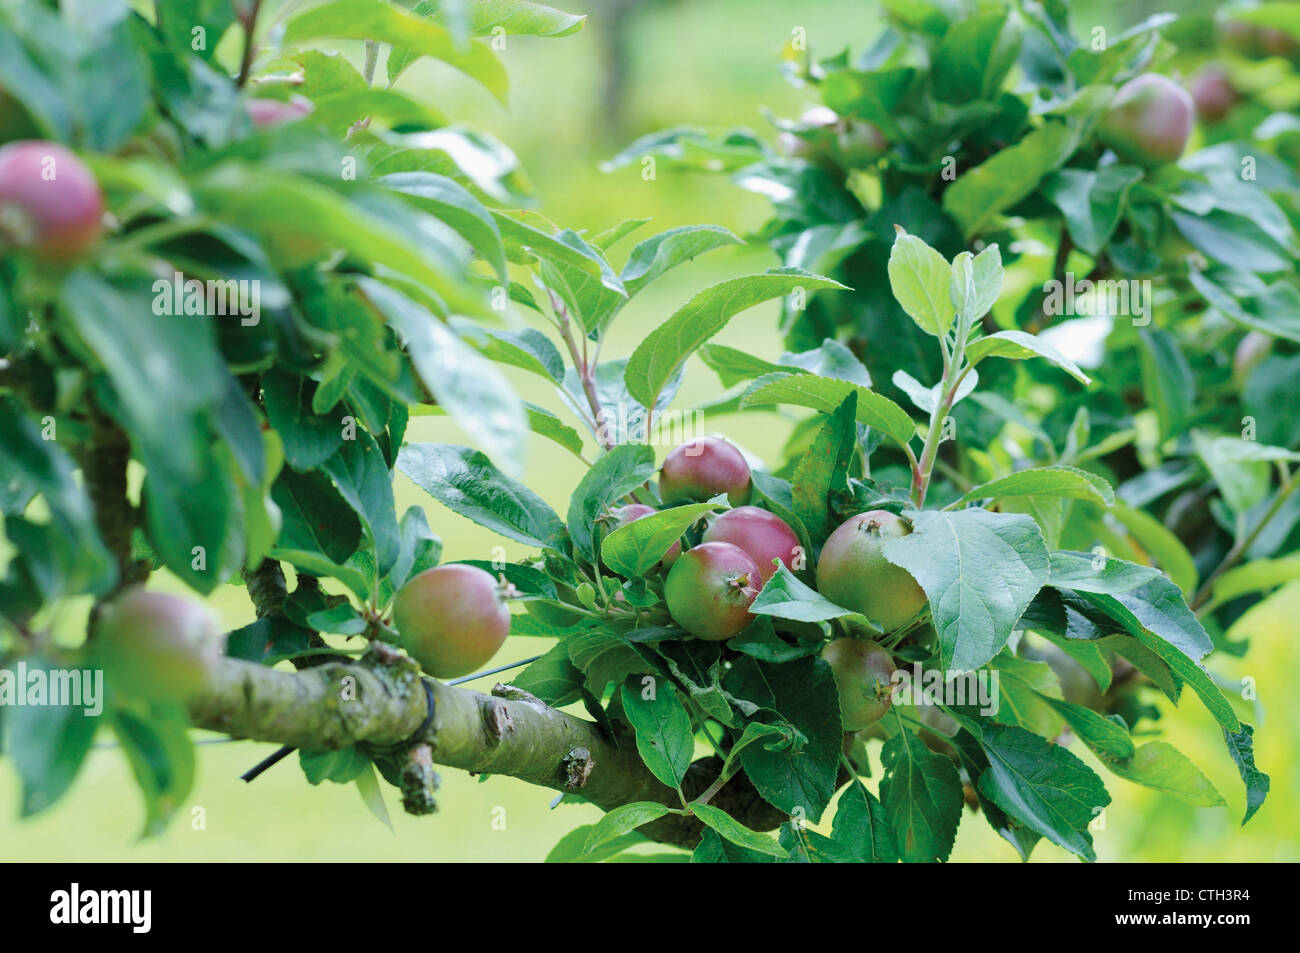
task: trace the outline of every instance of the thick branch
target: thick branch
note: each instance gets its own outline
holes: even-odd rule
[[[239,737],[307,748],[341,748],[360,743],[378,750],[429,744],[434,763],[477,773],[502,774],[547,788],[577,794],[605,810],[634,801],[649,800],[680,807],[676,792],[658,781],[642,764],[631,735],[610,741],[596,724],[550,707],[522,691],[498,684],[492,696],[431,681],[436,713],[422,736],[413,737],[425,721],[428,705],[417,674],[400,666],[380,671],[359,664],[331,663],[294,673],[233,659],[223,659],[203,693],[190,702],[191,718],[197,726]],[[786,818],[760,800],[743,776],[730,781],[712,801],[754,828],[772,828]],[[694,818],[669,816],[641,830],[657,841],[690,847],[697,843],[703,829]],[[684,786],[689,797],[704,790],[717,774],[716,758],[695,763]]]

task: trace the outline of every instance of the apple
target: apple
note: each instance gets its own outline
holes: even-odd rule
[[[417,660],[428,674],[441,679],[453,678],[469,674],[487,663],[504,643],[510,629],[510,614],[502,597],[501,587],[491,574],[477,567],[460,564],[449,564],[424,571],[407,582],[394,599],[392,618],[408,653]]]
[[[45,260],[66,262],[77,257],[96,241],[102,232],[103,198],[98,182],[85,164],[71,151],[56,143],[38,140],[23,140],[0,147],[0,248],[7,244],[27,248]]]
[[[724,492],[733,506],[739,506],[748,502],[752,492],[751,471],[743,456],[734,446],[722,439],[703,437],[678,446],[667,455],[659,473],[659,490],[663,502],[669,505],[686,502],[703,502]]]
[[[831,534],[823,547],[817,568],[818,589],[827,599],[877,622],[887,631],[894,630],[912,619],[926,604],[926,594],[906,570],[887,561],[883,554],[885,543],[909,534],[912,528],[903,518],[884,510],[872,510],[851,517]]]
[[[693,636],[706,641],[723,641],[741,632],[753,618],[748,609],[758,592],[760,573],[752,558],[738,547],[726,542],[705,542],[688,550],[674,563],[665,582],[665,599],[669,613],[675,622]]]
[[[758,507],[746,505],[727,511],[712,520],[702,537],[705,542],[715,541],[728,542],[744,550],[755,561],[763,584],[776,572],[778,560],[788,568],[792,568],[792,561],[802,548],[798,538],[787,522],[774,514]]]

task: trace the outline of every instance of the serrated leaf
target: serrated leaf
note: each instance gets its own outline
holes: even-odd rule
[[[811,445],[796,464],[792,480],[792,501],[794,511],[817,545],[823,543],[831,530],[828,503],[834,493],[847,490],[848,468],[857,447],[857,428],[856,424],[857,392],[850,390],[843,401],[826,419],[814,437]]]
[[[1108,482],[1100,476],[1071,467],[1056,466],[1021,470],[973,488],[948,507],[953,508],[986,498],[999,498],[1009,496],[1049,496],[1096,500],[1108,506],[1114,503],[1114,494]]]
[[[694,757],[694,736],[690,718],[669,681],[657,679],[652,697],[646,698],[642,686],[626,684],[622,687],[622,700],[625,714],[635,730],[637,748],[646,767],[662,782],[671,787],[680,789],[682,780]]]
[[[971,367],[987,357],[1001,357],[1016,360],[1042,357],[1064,370],[1081,383],[1087,385],[1092,381],[1075,363],[1038,337],[1019,330],[1009,330],[982,337],[970,343],[966,349],[966,358]]]
[[[767,404],[790,404],[809,407],[827,414],[834,411],[852,391],[857,393],[857,421],[880,431],[904,447],[916,431],[915,424],[906,412],[891,400],[852,382],[808,374],[784,373],[772,373],[759,378],[746,391],[740,401],[741,408]]]
[[[750,606],[751,614],[811,623],[824,622],[840,618],[848,619],[868,629],[880,631],[879,627],[857,612],[835,604],[799,580],[785,565],[781,563]]]
[[[894,833],[889,826],[885,810],[880,801],[859,782],[855,780],[845,787],[839,798],[832,826],[831,839],[851,850],[858,861],[864,862],[895,863],[899,860],[898,847]]]
[[[692,811],[699,820],[725,840],[748,850],[781,858],[787,857],[786,850],[775,840],[767,835],[756,832],[744,826],[720,809],[711,805],[692,805]]]
[[[926,592],[939,641],[943,667],[953,673],[973,670],[990,661],[1006,643],[1021,614],[1048,579],[1049,554],[1040,530],[1031,518],[1018,514],[998,514],[976,508],[952,512],[920,512],[913,515],[913,533],[885,544],[885,559],[907,570]]]
[[[603,816],[590,830],[583,848],[583,854],[590,854],[608,842],[669,813],[671,808],[656,802],[641,801],[619,806]]]
[[[601,560],[611,570],[625,576],[636,577],[645,575],[664,557],[687,529],[706,514],[727,508],[721,503],[696,503],[674,507],[642,517],[616,529],[605,538],[601,545]]]
[[[895,225],[896,235],[892,246],[887,269],[893,295],[903,309],[924,332],[937,337],[944,337],[952,327],[954,319],[954,309],[949,290],[953,279],[951,266],[944,256],[927,244],[923,239],[907,233],[901,226]]]
[[[759,303],[791,292],[797,288],[809,290],[847,287],[836,281],[797,269],[775,269],[762,274],[733,278],[701,291],[664,323],[649,334],[635,350],[627,365],[625,380],[629,393],[645,406],[654,406],[660,393],[697,348],[722,329],[735,314]]]
[[[505,537],[536,547],[559,549],[565,544],[565,525],[549,506],[530,489],[501,473],[481,451],[448,444],[420,443],[403,445],[396,466],[418,486],[453,511]]]
[[[962,785],[955,766],[949,758],[930,751],[916,735],[902,727],[882,748],[881,757],[884,773],[879,788],[886,823],[893,832],[898,855],[906,862],[933,862],[946,860],[952,849],[963,806]]]
[[[576,553],[592,563],[596,560],[599,528],[596,520],[620,499],[651,479],[654,473],[655,454],[653,448],[646,444],[629,444],[617,444],[596,461],[583,477],[571,495],[567,521],[570,536],[573,541]]]

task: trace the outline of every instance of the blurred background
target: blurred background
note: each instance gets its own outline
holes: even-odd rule
[[[452,71],[424,59],[401,81],[406,88],[426,95],[444,114],[494,133],[517,152],[539,195],[539,210],[563,226],[596,231],[628,218],[652,218],[638,238],[684,223],[717,223],[745,237],[768,217],[766,200],[730,185],[725,177],[664,172],[645,182],[637,165],[604,174],[599,165],[637,136],[673,125],[752,129],[772,139],[764,110],[790,117],[815,101],[812,93],[788,85],[779,68],[780,50],[801,27],[815,57],[863,49],[881,30],[876,4],[850,0],[585,0],[554,0],[554,5],[590,15],[584,31],[559,41],[511,38],[503,55],[513,82],[509,109]],[[0,860],[279,860],[540,861],[565,832],[600,815],[584,804],[550,807],[553,793],[502,777],[481,780],[444,770],[439,815],[406,817],[391,789],[386,790],[392,832],[364,808],[354,787],[327,784],[311,790],[292,757],[248,785],[237,777],[274,747],[239,741],[198,746],[198,777],[189,803],[162,837],[140,841],[144,810],[124,757],[107,747],[93,752],[69,795],[45,815],[18,822],[18,783],[9,762],[0,760]],[[1240,783],[1210,716],[1196,703],[1167,711],[1163,735],[1190,755],[1229,801],[1229,809],[1201,809],[1111,776],[1079,746],[1073,748],[1102,774],[1114,799],[1094,837],[1102,861],[1300,861],[1300,829],[1293,807],[1300,792],[1300,708],[1292,697],[1300,661],[1300,585],[1292,585],[1241,617],[1230,637],[1252,640],[1246,659],[1212,658],[1214,672],[1229,686],[1253,678],[1262,708],[1256,721],[1257,761],[1273,777],[1269,800],[1246,828],[1237,826],[1245,805]],[[604,356],[621,357],[702,286],[779,264],[769,250],[756,246],[719,252],[672,272],[639,296],[621,317]],[[519,557],[524,550],[443,509],[399,476],[398,512],[419,503],[444,541],[444,559]],[[553,443],[534,438],[524,479],[562,513],[584,466]],[[795,419],[769,412],[709,418],[704,425],[774,463]],[[1100,26],[1113,33],[1160,10],[1199,16],[1213,11],[1211,2],[1074,3],[1076,36]],[[774,303],[741,313],[716,340],[771,360],[782,352]],[[976,816],[965,817],[952,859],[1015,862],[1017,854]],[[716,376],[693,358],[677,405],[689,407],[717,395]],[[417,417],[411,422],[408,441],[470,442],[443,418]],[[212,603],[229,629],[254,618],[243,590],[226,586]],[[563,413],[562,403],[536,377],[510,374],[523,398]],[[550,641],[511,638],[496,659],[503,663],[544,652]],[[1034,861],[1072,861],[1069,855],[1044,841],[1033,854]],[[180,584],[159,574],[152,585],[181,591]],[[618,267],[635,241],[612,250]],[[69,610],[69,633],[85,621]],[[359,46],[338,45],[360,62]]]

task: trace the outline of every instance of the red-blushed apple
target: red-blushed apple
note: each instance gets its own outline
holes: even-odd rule
[[[1176,161],[1183,153],[1192,129],[1194,105],[1190,94],[1171,79],[1160,74],[1145,73],[1124,84],[1116,93],[1098,128],[1099,138],[1123,160],[1145,166],[1149,166]]]
[[[449,564],[427,570],[415,576],[404,585],[393,601],[393,622],[408,653],[417,660],[428,674],[442,680],[469,674],[487,663],[502,646],[510,630],[510,617],[498,581],[482,568],[460,564]]]
[[[135,586],[128,589],[104,605],[96,621],[91,643],[92,657],[104,668],[109,686],[115,691],[154,699],[175,700],[185,699],[203,687],[222,654],[225,639],[215,619],[204,605],[192,600]]]
[[[758,592],[761,577],[754,561],[740,548],[726,542],[705,542],[686,551],[674,564],[665,581],[665,600],[670,614],[675,622],[693,636],[706,641],[723,641],[741,632],[753,620],[749,608]]]
[[[711,521],[703,535],[703,541],[728,542],[741,548],[754,560],[764,584],[776,571],[777,559],[788,568],[794,568],[792,564],[801,550],[799,539],[789,525],[775,514],[755,506],[746,505],[724,512]]]
[[[817,567],[818,590],[829,600],[878,622],[888,633],[912,619],[926,604],[926,594],[906,570],[887,561],[882,553],[887,542],[909,535],[911,527],[903,518],[884,510],[872,510],[853,516],[832,533],[823,547]]]
[[[742,454],[728,442],[719,438],[703,437],[678,446],[667,455],[659,473],[659,490],[663,502],[668,505],[686,502],[703,502],[724,492],[734,507],[748,502],[752,492],[751,471]]]
[[[1204,122],[1213,123],[1221,121],[1242,98],[1233,85],[1224,69],[1216,65],[1208,65],[1194,76],[1190,86],[1190,91],[1198,115]]]
[[[76,154],[57,143],[27,139],[0,147],[0,248],[6,245],[28,248],[41,258],[52,261],[68,261],[79,256],[98,239],[102,231],[104,204],[99,184],[89,169]]]

